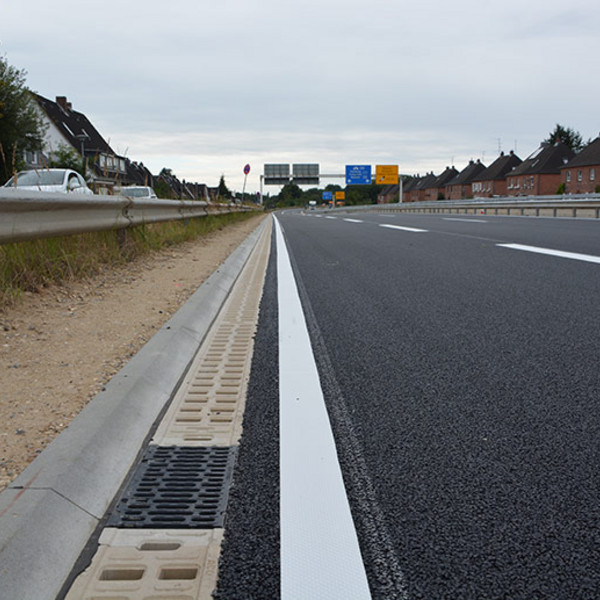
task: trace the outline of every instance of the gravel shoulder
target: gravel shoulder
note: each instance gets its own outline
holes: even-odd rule
[[[102,388],[179,308],[229,255],[259,224],[262,215],[203,236],[195,241],[149,255],[90,279],[47,288],[37,293],[27,293],[19,304],[0,313],[0,491],[6,487],[71,421]]]

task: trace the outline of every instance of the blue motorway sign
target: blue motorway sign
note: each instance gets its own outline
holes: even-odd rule
[[[370,185],[372,181],[371,165],[346,165],[346,185]]]
[[[325,201],[331,201],[332,199],[332,192],[330,191],[324,191],[322,194],[322,199]]]

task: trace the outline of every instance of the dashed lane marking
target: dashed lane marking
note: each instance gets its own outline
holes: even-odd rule
[[[362,220],[347,218],[342,219],[347,222],[354,223],[363,223],[363,221]]]
[[[448,218],[443,218],[443,220],[448,221],[454,221],[470,223],[486,223],[489,221],[485,220],[478,219]]]
[[[408,227],[389,224],[381,224],[378,226],[385,228],[400,230],[410,232],[420,233],[423,232],[428,232],[428,230]]]
[[[517,244],[497,244],[497,246],[517,250],[564,258],[600,264],[600,257],[592,255],[569,252],[545,248],[525,245]]]

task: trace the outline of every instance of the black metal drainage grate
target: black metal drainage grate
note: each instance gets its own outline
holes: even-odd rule
[[[142,460],[107,523],[108,527],[127,528],[184,528],[205,529],[222,527],[234,465],[236,448],[171,447],[149,446]]]

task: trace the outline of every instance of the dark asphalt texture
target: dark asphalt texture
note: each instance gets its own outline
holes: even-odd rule
[[[225,534],[220,564],[218,585],[214,597],[218,600],[259,600],[280,598],[279,521],[279,414],[278,317],[276,279],[275,244],[273,239],[260,312],[243,424],[243,431],[225,521]]]
[[[600,255],[600,223],[549,219],[497,219],[483,225],[445,221],[438,216],[349,216],[366,220],[361,224],[290,214],[281,218],[306,313],[373,599],[600,599],[600,417],[599,331],[600,265],[497,248],[496,243],[518,243]],[[273,254],[261,310],[244,430],[226,521],[226,536],[217,599],[279,598],[277,313]],[[429,233],[419,234],[379,228],[381,222],[429,229]]]

